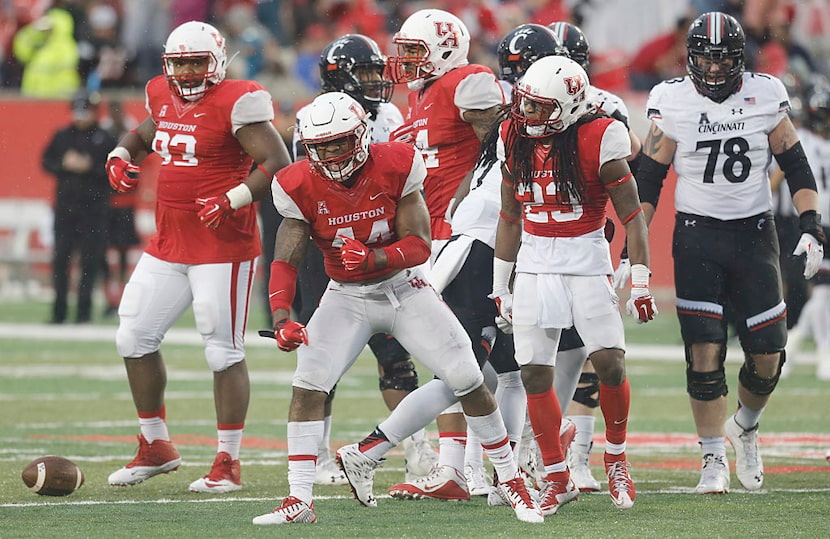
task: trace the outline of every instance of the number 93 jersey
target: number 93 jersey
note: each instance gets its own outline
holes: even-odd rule
[[[149,242],[147,252],[166,261],[191,264],[233,262],[253,259],[261,252],[254,204],[240,208],[216,230],[209,229],[199,221],[197,199],[219,196],[244,181],[248,176],[253,162],[235,136],[239,129],[249,124],[273,121],[274,113],[271,98],[262,86],[252,81],[223,80],[197,101],[185,103],[171,92],[165,78],[161,76],[151,80],[146,86],[146,107],[156,126],[152,149],[161,159],[157,190],[156,221],[157,233]]]
[[[647,115],[677,146],[673,163],[678,178],[675,193],[676,211],[726,220],[742,219],[763,213],[771,209],[772,203],[768,172],[772,157],[767,135],[786,117],[790,107],[786,89],[777,78],[764,74],[748,72],[744,74],[740,88],[722,103],[715,102],[699,94],[688,76],[662,82],[651,90],[647,103]]]

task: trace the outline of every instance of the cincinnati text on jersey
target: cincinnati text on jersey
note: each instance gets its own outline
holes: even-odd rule
[[[718,133],[728,131],[740,131],[745,128],[745,124],[742,120],[741,122],[721,123],[708,124],[704,123],[699,125],[698,130],[699,133]]]

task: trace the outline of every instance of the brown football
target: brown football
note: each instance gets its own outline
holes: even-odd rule
[[[22,473],[22,480],[29,489],[40,495],[55,496],[64,496],[70,494],[79,488],[84,483],[84,475],[80,468],[73,462],[63,457],[57,456],[44,456],[34,460],[25,467]]]

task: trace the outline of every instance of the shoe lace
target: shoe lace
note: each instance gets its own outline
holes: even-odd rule
[[[532,499],[528,491],[525,487],[523,479],[521,477],[517,477],[504,483],[508,498],[512,505],[515,506],[520,503],[529,508],[532,508],[534,504]]]
[[[620,461],[612,464],[608,470],[609,486],[618,492],[628,492],[630,488],[630,478],[628,474],[628,466],[626,462]]]

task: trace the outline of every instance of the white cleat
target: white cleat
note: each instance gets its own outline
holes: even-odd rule
[[[317,463],[315,474],[315,484],[324,485],[345,485],[349,483],[344,473],[337,465],[333,458],[328,459]]]
[[[706,454],[703,458],[702,471],[700,480],[695,489],[695,493],[700,494],[724,494],[729,492],[730,484],[730,472],[728,462],[725,457]]]
[[[251,522],[256,525],[274,525],[300,523],[314,524],[317,520],[313,502],[309,505],[295,497],[290,496],[283,499],[282,504],[269,513],[255,517]]]
[[[537,501],[531,495],[526,488],[523,478],[517,475],[513,480],[498,483],[497,487],[503,499],[513,508],[517,518],[519,521],[531,523],[544,523],[544,516]]]
[[[736,474],[743,487],[750,491],[756,491],[762,487],[764,477],[763,464],[758,445],[758,425],[749,430],[744,429],[736,422],[734,414],[726,421],[724,428],[727,436],[735,451],[735,460]]]
[[[470,496],[486,496],[489,494],[491,486],[487,479],[487,475],[483,466],[481,467],[474,467],[470,465],[465,465],[465,476]]]
[[[402,443],[404,449],[405,463],[405,481],[410,482],[428,475],[431,471],[438,461],[438,455],[433,449],[428,440],[422,439],[416,442],[411,437],[407,437]]]
[[[363,505],[369,507],[377,507],[377,502],[373,490],[374,470],[381,465],[383,461],[377,462],[367,456],[359,450],[357,443],[342,447],[337,451],[336,460],[338,465],[345,475],[354,496]]]
[[[591,450],[593,443],[587,446],[576,444],[572,444],[568,455],[567,462],[571,477],[580,492],[597,492],[601,490],[601,485],[593,476],[591,471],[589,458]]]

